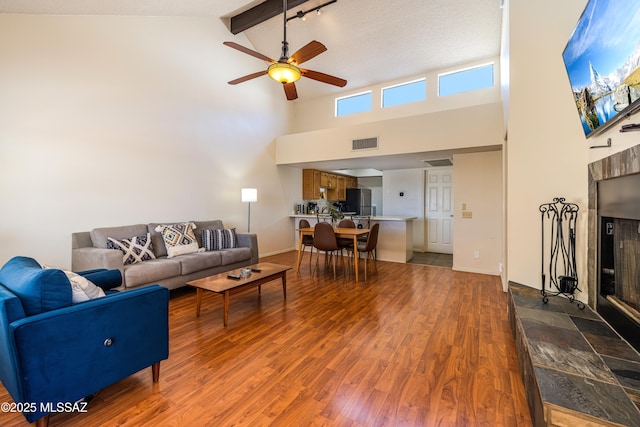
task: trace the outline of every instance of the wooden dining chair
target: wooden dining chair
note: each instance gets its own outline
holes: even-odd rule
[[[355,222],[351,219],[343,219],[338,223],[338,227],[341,228],[356,228],[356,226]]]
[[[360,216],[354,216],[352,217],[353,219],[356,223],[356,227],[359,228],[363,228],[370,229],[371,227],[371,217],[369,216],[362,216],[358,215]],[[368,236],[364,235],[365,236],[360,236],[358,239],[359,242],[364,243],[367,241]],[[377,252],[378,251],[374,250],[373,255],[376,260],[377,258]]]
[[[353,246],[353,239],[349,238],[337,238],[338,245],[343,249],[347,249]],[[338,228],[356,228],[356,225],[354,221],[350,219],[343,219],[337,224]]]
[[[313,241],[314,239],[312,235],[303,235],[302,238],[302,257],[304,257],[304,252],[306,247],[310,247],[310,269],[311,271],[311,266],[313,255]],[[299,228],[309,228],[310,224],[308,220],[302,218],[299,222]]]
[[[338,244],[333,227],[328,223],[320,222],[315,225],[314,229],[313,246],[317,249],[316,268],[317,269],[319,260],[320,252],[321,251],[325,252],[325,266],[327,263],[327,255],[329,255],[333,262],[333,268],[334,280],[336,277],[336,262],[337,254],[334,252],[342,252],[342,250]]]
[[[376,249],[378,238],[379,228],[379,224],[375,223],[371,228],[369,233],[368,233],[366,242],[358,242],[358,257],[362,253],[366,254],[364,268],[365,280],[367,279],[368,259],[373,262],[374,268],[377,273],[376,259],[374,255]],[[347,250],[349,250],[351,256],[353,253],[353,247]]]

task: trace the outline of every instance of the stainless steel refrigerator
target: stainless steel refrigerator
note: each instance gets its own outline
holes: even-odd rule
[[[355,212],[356,215],[372,215],[371,204],[371,189],[346,189],[346,205],[344,211],[347,212]]]

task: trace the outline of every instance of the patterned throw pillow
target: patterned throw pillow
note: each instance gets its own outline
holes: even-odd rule
[[[183,223],[164,225],[160,225],[156,227],[155,231],[159,232],[162,236],[167,250],[168,258],[171,258],[179,255],[197,252],[199,248],[194,232],[196,225],[190,222],[188,223]]]
[[[235,248],[238,246],[236,228],[230,229],[217,229],[209,230],[211,229],[202,230],[202,238],[203,246],[206,251],[218,250],[231,248]]]
[[[147,260],[155,259],[151,238],[149,232],[145,235],[139,236],[135,236],[129,239],[117,240],[110,237],[107,238],[107,248],[120,250],[123,254],[123,262],[125,265],[140,262]]]

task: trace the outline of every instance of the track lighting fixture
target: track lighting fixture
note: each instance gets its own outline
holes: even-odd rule
[[[325,3],[315,7],[306,11],[301,11],[303,10],[298,11],[295,15],[287,19],[287,22],[293,19],[299,19],[306,20],[306,16],[307,14],[315,11],[317,15],[321,15],[321,9],[324,7],[337,2],[337,0],[332,0]]]

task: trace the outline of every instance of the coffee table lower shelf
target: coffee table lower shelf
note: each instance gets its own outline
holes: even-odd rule
[[[223,295],[223,320],[224,326],[228,326],[228,316],[230,295],[237,293],[250,288],[258,287],[259,294],[263,284],[279,279],[281,279],[283,291],[284,299],[286,299],[286,272],[292,267],[270,263],[257,263],[243,268],[249,268],[262,270],[259,272],[253,272],[251,276],[238,279],[232,279],[227,276],[230,274],[240,274],[240,270],[226,272],[188,282],[187,285],[196,288],[196,316],[199,317],[200,313],[203,291],[209,291],[221,294]]]

